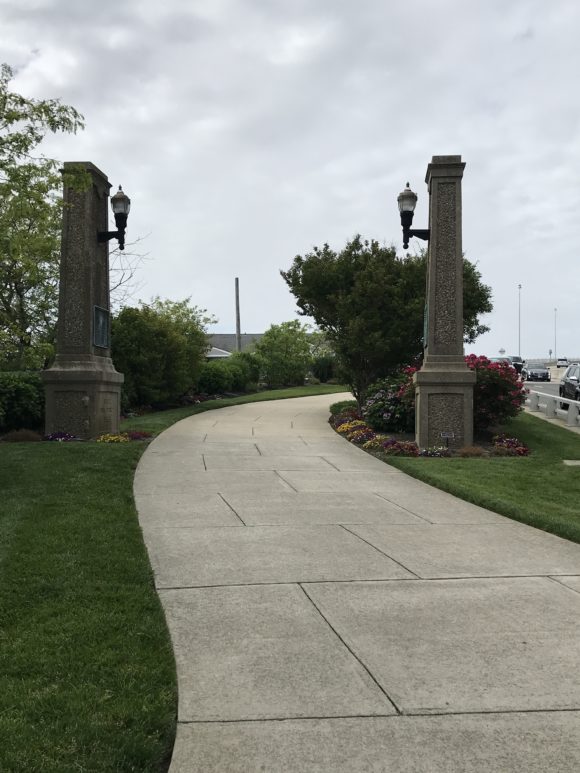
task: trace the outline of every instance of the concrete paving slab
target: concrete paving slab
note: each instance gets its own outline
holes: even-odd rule
[[[421,577],[428,578],[569,574],[580,571],[580,545],[568,541],[539,530],[506,521],[504,525],[484,524],[458,525],[431,525],[423,523],[415,528],[392,525],[371,525],[353,526],[349,529]]]
[[[305,590],[332,626],[383,687],[390,698],[403,713],[431,714],[435,713],[557,710],[580,709],[580,680],[578,676],[580,621],[580,598],[547,578],[515,578],[371,583],[330,583],[306,585]]]
[[[157,494],[144,494],[140,492],[135,494],[135,501],[139,514],[140,523],[143,529],[150,528],[183,528],[240,526],[244,525],[224,500],[216,492],[206,493],[195,492],[197,496],[193,497],[178,489],[164,490],[162,505]]]
[[[336,450],[330,453],[321,454],[324,459],[341,472],[358,472],[369,473],[376,472],[382,475],[387,471],[396,470],[373,456],[353,446],[349,443],[348,445],[354,452],[343,451],[337,452]]]
[[[260,494],[266,491],[284,491],[293,490],[289,483],[285,481],[274,471],[269,470],[259,471],[226,471],[211,471],[199,470],[185,474],[179,468],[173,472],[158,476],[149,468],[145,468],[140,462],[134,478],[134,490],[146,493],[159,492],[161,505],[167,489],[177,488],[195,498],[196,492],[205,491],[218,491],[222,489],[232,488],[242,491],[256,491]]]
[[[580,768],[580,712],[547,712],[456,716],[320,719],[279,721],[179,724],[170,773],[245,773],[263,771],[271,773],[510,773],[576,773]]]
[[[169,475],[180,475],[182,479],[192,472],[200,472],[205,471],[201,449],[199,447],[194,450],[190,450],[186,453],[170,454],[161,453],[148,455],[148,453],[144,454],[139,462],[139,472],[152,474],[159,478],[163,478]]]
[[[421,519],[402,509],[374,495],[362,491],[357,494],[317,493],[313,492],[299,493],[290,491],[259,498],[252,493],[241,494],[234,492],[225,497],[229,504],[248,526],[261,525],[294,525],[374,523],[383,524],[411,524],[422,523]]]
[[[414,576],[341,527],[333,525],[301,528],[260,526],[240,529],[156,529],[154,542],[148,546],[158,588],[190,587],[260,583],[283,583],[303,581],[370,579],[406,579]]]
[[[161,592],[176,657],[179,689],[179,721],[206,720],[228,720],[294,717],[393,714],[395,710],[382,691],[323,620],[302,591],[296,586],[279,585],[197,589]]]
[[[282,477],[298,491],[331,492],[369,491],[381,490],[385,485],[385,478],[405,475],[399,471],[385,465],[387,468],[384,472],[380,471],[368,473],[362,472],[354,472],[348,475],[338,470],[329,467],[329,471],[321,470],[281,471]]]

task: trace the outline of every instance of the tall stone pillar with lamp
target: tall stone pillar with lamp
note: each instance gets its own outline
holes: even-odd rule
[[[115,237],[118,241],[120,249],[124,249],[124,237],[130,201],[120,188],[111,201],[118,231],[108,232],[108,207],[110,184],[105,174],[90,162],[66,162],[63,169],[64,199],[56,353],[54,365],[43,373],[46,405],[45,433],[66,432],[84,439],[94,438],[103,433],[118,433],[120,420],[120,398],[123,375],[115,371],[110,352],[110,313],[108,240]]]
[[[424,337],[424,359],[422,367],[414,376],[416,388],[416,443],[421,448],[445,445],[457,448],[473,444],[473,386],[477,377],[465,364],[463,346],[463,279],[461,183],[465,164],[459,155],[447,156],[434,156],[427,169],[426,180],[429,192],[429,230],[411,231],[413,212],[417,197],[408,187],[398,196],[406,248],[410,235],[429,240]]]

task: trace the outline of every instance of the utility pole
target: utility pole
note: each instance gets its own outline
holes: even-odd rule
[[[557,362],[557,308],[554,308],[554,358]]]
[[[518,355],[521,359],[521,293],[522,285],[518,283]]]
[[[240,353],[242,349],[241,342],[241,335],[240,314],[239,291],[239,280],[236,276],[235,281],[235,293],[236,315],[236,350]]]

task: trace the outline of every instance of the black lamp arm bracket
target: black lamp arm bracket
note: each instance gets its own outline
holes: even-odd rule
[[[404,249],[408,249],[409,238],[415,237],[423,240],[428,241],[430,237],[430,229],[412,229],[403,225],[403,245]]]
[[[120,229],[116,231],[97,231],[97,239],[98,243],[103,243],[107,242],[112,239],[117,239],[119,243],[119,249],[124,251],[125,241],[125,229]]]
[[[115,220],[118,230],[116,231],[97,231],[97,239],[98,243],[104,243],[114,238],[118,240],[120,250],[124,250],[125,242],[125,233],[127,222],[127,213],[115,213]]]
[[[410,229],[409,232],[409,236],[418,238],[423,240],[428,241],[430,237],[430,229]]]

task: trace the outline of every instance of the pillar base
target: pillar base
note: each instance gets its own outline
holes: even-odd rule
[[[476,380],[476,374],[466,368],[464,360],[459,367],[458,358],[450,358],[448,362],[436,364],[444,366],[440,369],[433,361],[413,375],[416,388],[415,430],[417,446],[422,449],[439,446],[446,446],[456,448],[473,445],[473,386]],[[455,359],[455,363],[450,362]]]
[[[110,358],[91,355],[81,358],[66,356],[57,356],[54,366],[42,373],[45,386],[45,433],[49,434],[60,431],[69,433],[83,439],[93,439],[104,433],[118,434],[120,425],[121,386],[125,377],[115,370]]]

